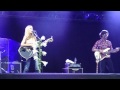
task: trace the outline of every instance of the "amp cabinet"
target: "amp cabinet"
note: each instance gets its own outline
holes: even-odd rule
[[[22,66],[20,62],[2,62],[1,66],[2,68],[2,73],[22,73]]]
[[[2,58],[1,62],[10,62],[17,61],[21,60],[21,58],[18,52],[18,48],[20,47],[20,43],[14,40],[6,38],[0,38],[0,47],[1,47],[3,48],[0,48],[0,52],[1,50],[3,53],[1,55],[1,60]],[[4,51],[5,52],[3,52],[3,51]]]
[[[20,48],[20,43],[14,40],[6,38],[0,38],[0,51],[2,52],[0,56],[2,57],[0,57],[1,61],[1,69],[2,73],[7,73],[5,72],[11,73],[13,73],[16,72],[14,73],[21,72],[21,64],[17,62],[13,62],[16,61],[21,61],[21,57],[18,52],[19,46]]]
[[[69,68],[69,73],[83,73],[83,68]]]
[[[71,68],[67,67],[69,68],[63,68],[65,73],[83,73],[83,68]]]

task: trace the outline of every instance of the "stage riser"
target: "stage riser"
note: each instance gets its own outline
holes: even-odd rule
[[[106,74],[108,75],[102,75],[96,74],[98,75],[94,74],[93,75],[89,74],[82,74],[84,75],[80,74],[58,74],[60,73],[56,74],[44,74],[40,73],[42,74],[2,74],[0,75],[0,79],[120,79],[120,75],[114,75],[116,74],[110,75]]]

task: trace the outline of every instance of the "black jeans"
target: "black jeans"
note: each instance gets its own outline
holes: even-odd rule
[[[99,62],[99,67],[98,65],[99,71],[99,73],[106,73],[106,69],[108,69],[109,73],[114,73],[114,70],[112,60],[109,58],[105,58],[105,59]]]
[[[37,73],[41,72],[40,69],[39,65],[39,61],[37,60],[35,60],[32,58],[31,58],[27,60],[25,65],[23,73],[27,73],[29,71],[30,63],[32,60],[36,61],[35,62],[35,72],[39,72]]]

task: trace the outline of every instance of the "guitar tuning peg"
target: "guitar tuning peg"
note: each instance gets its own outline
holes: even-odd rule
[[[53,38],[53,36],[50,37]]]

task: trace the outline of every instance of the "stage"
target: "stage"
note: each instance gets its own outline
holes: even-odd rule
[[[26,73],[28,74],[22,73],[21,74],[15,73],[17,74],[0,74],[0,79],[120,79],[120,74],[118,73],[105,73],[107,74],[103,73],[101,74],[91,73],[38,73],[40,74],[36,73]]]

